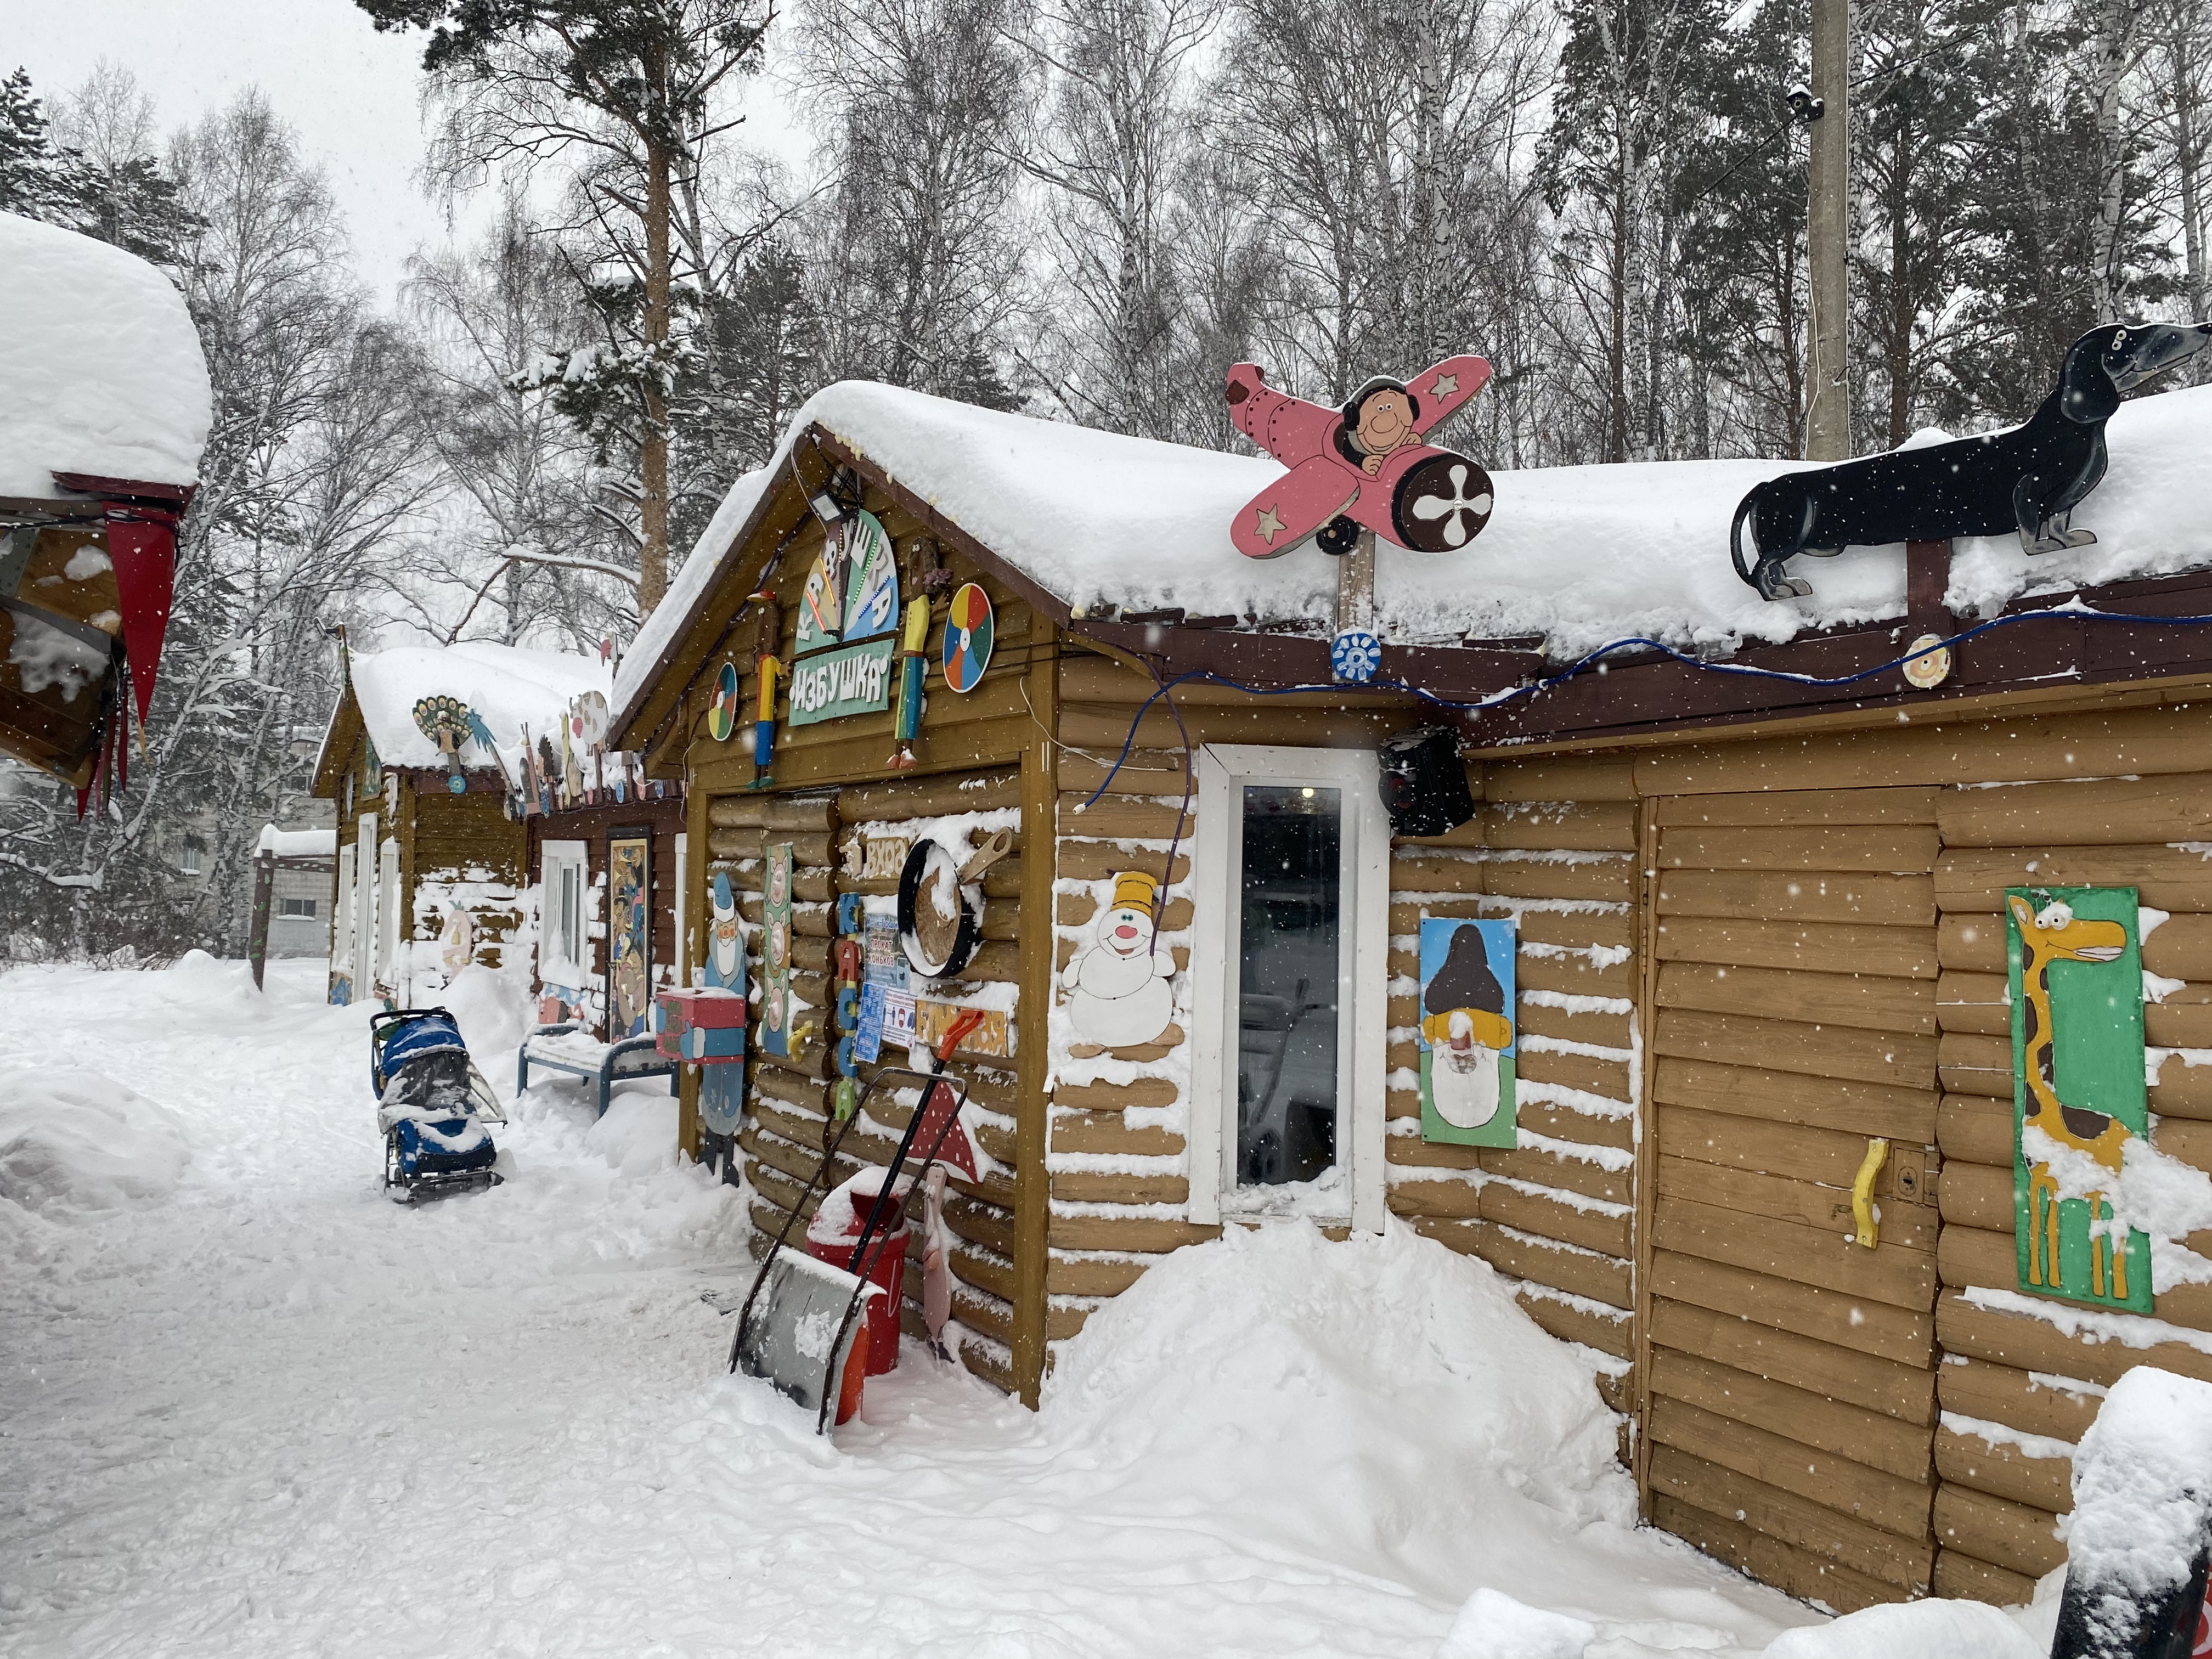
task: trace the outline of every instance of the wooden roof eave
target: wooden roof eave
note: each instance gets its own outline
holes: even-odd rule
[[[765,526],[794,518],[792,504],[796,501],[798,522],[776,534],[780,538],[801,527],[811,513],[796,480],[781,477],[762,496],[733,538],[723,569],[696,604],[692,612],[653,664],[635,708],[615,710],[607,743],[611,750],[653,752],[670,742],[668,728],[679,712],[690,682],[726,640],[754,585],[762,559],[754,548]]]
[[[343,757],[349,757],[363,727],[357,696],[349,682],[343,685],[320,750],[310,790],[312,797],[337,799],[339,781],[349,766]]]
[[[1459,714],[1466,752],[1506,756],[1787,734],[1793,732],[1965,719],[2108,702],[2130,694],[2154,702],[2197,700],[2212,690],[2212,627],[2081,617],[2056,608],[2079,600],[2099,611],[2150,617],[2212,616],[2212,571],[2112,583],[2015,600],[2000,614],[2029,618],[1996,629],[1958,647],[1952,677],[1929,690],[1911,687],[1894,671],[1845,686],[1729,673],[1661,657],[1613,665],[1498,708]],[[1740,651],[1719,663],[1832,680],[1877,668],[1900,657],[1924,627],[1902,618]]]

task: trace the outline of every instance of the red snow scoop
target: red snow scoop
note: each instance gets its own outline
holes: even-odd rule
[[[975,1154],[958,1118],[969,1091],[965,1080],[944,1078],[945,1066],[963,1039],[983,1020],[981,1010],[963,1012],[942,1036],[927,1073],[907,1068],[884,1068],[869,1082],[855,1110],[841,1127],[768,1252],[740,1312],[728,1369],[764,1380],[815,1415],[817,1433],[825,1432],[858,1411],[866,1368],[866,1322],[859,1318],[864,1297],[885,1293],[871,1279],[889,1234],[882,1230],[903,1164],[918,1144],[926,1147],[915,1175],[921,1177],[942,1154],[975,1178]],[[785,1247],[802,1207],[830,1173],[841,1143],[873,1093],[903,1081],[920,1084],[924,1096],[904,1130],[848,1261],[851,1273]]]

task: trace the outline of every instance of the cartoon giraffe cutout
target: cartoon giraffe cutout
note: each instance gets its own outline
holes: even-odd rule
[[[2125,927],[2117,921],[2075,918],[2058,905],[2039,913],[2022,897],[2011,894],[2007,899],[2021,939],[2026,1097],[2022,1121],[2118,1174],[2130,1128],[2112,1115],[2060,1101],[2056,1085],[2055,1034],[2049,979],[2050,964],[2062,961],[2109,964],[2124,956],[2128,940]],[[2038,1163],[2030,1170],[2029,1215],[2030,1232],[2029,1283],[2061,1291],[2059,1189],[2046,1164]],[[2115,1300],[2127,1298],[2127,1246],[2094,1231],[2104,1200],[2101,1191],[2089,1193],[2092,1296],[2105,1297],[2108,1251]]]

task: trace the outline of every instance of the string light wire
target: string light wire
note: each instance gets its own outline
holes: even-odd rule
[[[1555,674],[1474,700],[1449,698],[1402,679],[1378,678],[1361,684],[1310,683],[1270,687],[1255,686],[1206,670],[1193,670],[1164,681],[1137,710],[1119,756],[1104,779],[1076,811],[1085,811],[1108,790],[1134,745],[1139,723],[1154,702],[1167,696],[1173,711],[1172,690],[1187,683],[1205,682],[1262,696],[1316,692],[1370,693],[1378,690],[1402,692],[1433,707],[1463,712],[1498,709],[1553,688],[1594,668],[1603,672],[1605,658],[1623,651],[1645,649],[1702,672],[1827,689],[1841,689],[1900,671],[1908,663],[1958,646],[1999,629],[2026,622],[2074,619],[2172,627],[2212,627],[2212,614],[2164,616],[2100,611],[2076,601],[2066,605],[2001,615],[1873,666],[1843,676],[1825,677],[1698,658],[1656,639],[1639,635],[1614,640],[1591,650]]]

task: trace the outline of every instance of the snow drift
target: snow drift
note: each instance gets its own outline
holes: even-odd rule
[[[191,1159],[183,1125],[169,1110],[94,1070],[16,1065],[0,1067],[0,1200],[54,1220],[68,1221],[167,1198]]]

